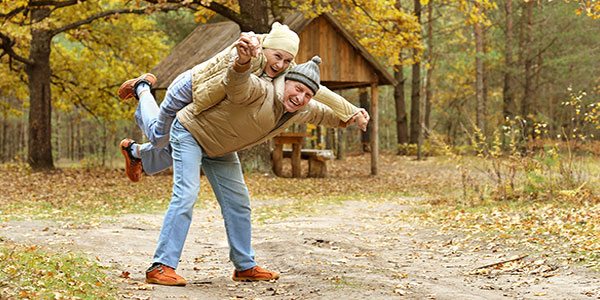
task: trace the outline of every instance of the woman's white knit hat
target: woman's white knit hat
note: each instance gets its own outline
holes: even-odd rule
[[[263,42],[263,48],[275,49],[287,51],[295,57],[297,54],[299,46],[299,38],[297,34],[293,31],[289,29],[288,25],[283,25],[278,22],[272,24],[271,31],[268,33]]]

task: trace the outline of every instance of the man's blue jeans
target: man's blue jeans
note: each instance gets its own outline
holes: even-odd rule
[[[154,261],[176,268],[178,264],[191,222],[193,207],[196,201],[200,185],[200,168],[203,167],[221,208],[230,249],[230,258],[237,270],[245,270],[255,266],[254,251],[251,246],[251,213],[248,190],[244,180],[238,157],[235,153],[216,158],[209,158],[188,131],[177,121],[173,122],[177,112],[192,101],[192,92],[191,71],[186,71],[177,77],[169,87],[166,96],[159,108],[153,96],[149,93],[142,93],[135,115],[136,121],[151,142],[142,145],[140,152],[144,169],[147,174],[152,174],[173,166],[173,194],[164,220],[155,254]]]
[[[173,167],[173,191],[172,198],[165,216],[153,262],[158,262],[174,268],[178,265],[187,234],[191,224],[193,207],[196,201],[200,187],[200,168],[202,167],[220,205],[230,248],[230,258],[237,270],[245,270],[255,266],[254,251],[251,246],[251,212],[249,194],[243,177],[240,163],[237,154],[233,153],[216,158],[207,157],[192,135],[176,120],[171,128],[170,141],[172,149]]]
[[[192,78],[191,69],[179,75],[169,86],[164,99],[159,107],[153,96],[149,93],[142,93],[139,98],[139,102],[135,114],[135,118],[138,125],[150,142],[141,145],[140,150],[140,154],[145,173],[151,175],[167,169],[172,166],[171,151],[169,144],[169,134],[172,123],[176,116],[177,112],[187,105],[192,102]]]

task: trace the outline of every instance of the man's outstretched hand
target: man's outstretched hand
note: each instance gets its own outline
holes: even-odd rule
[[[366,132],[368,124],[370,120],[370,117],[368,113],[365,109],[361,108],[360,108],[358,112],[353,116],[350,123],[356,123],[359,128],[364,132]]]

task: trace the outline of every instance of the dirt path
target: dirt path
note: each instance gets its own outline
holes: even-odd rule
[[[58,250],[65,249],[81,251],[111,267],[117,280],[123,280],[121,293],[124,299],[396,299],[600,299],[600,275],[571,266],[554,265],[552,260],[531,254],[514,268],[472,270],[482,266],[524,254],[517,249],[506,250],[496,245],[480,245],[471,249],[462,249],[453,243],[457,236],[437,233],[434,229],[417,228],[397,217],[407,207],[394,203],[367,203],[356,201],[348,201],[339,206],[324,207],[320,216],[296,217],[254,226],[253,242],[259,265],[281,272],[282,277],[278,282],[236,283],[230,279],[232,267],[227,258],[227,246],[219,210],[215,207],[195,210],[194,220],[178,272],[191,283],[183,289],[143,284],[143,270],[149,265],[162,220],[162,215],[126,215],[117,221],[88,228],[79,228],[55,222],[12,222],[0,224],[0,236],[19,242],[39,244]],[[122,271],[131,272],[130,279],[117,278]],[[252,205],[264,205],[259,200]]]

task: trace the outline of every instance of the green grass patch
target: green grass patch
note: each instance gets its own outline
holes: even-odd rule
[[[355,288],[363,286],[358,282],[354,281],[349,278],[345,276],[339,276],[337,275],[332,277],[326,278],[338,289],[351,288]]]
[[[36,246],[30,246],[1,242],[0,247],[0,299],[117,299],[117,288],[111,281],[105,269],[94,262],[74,253],[59,254],[46,251]]]

